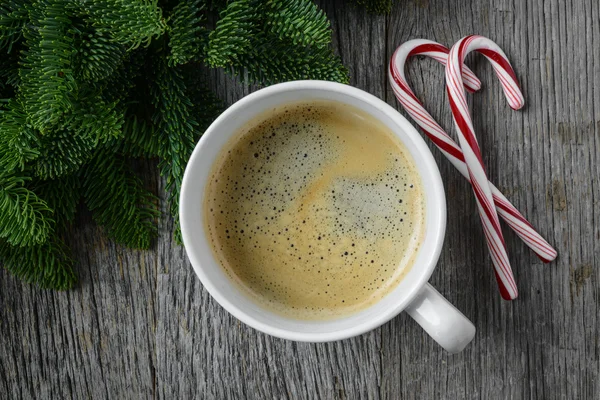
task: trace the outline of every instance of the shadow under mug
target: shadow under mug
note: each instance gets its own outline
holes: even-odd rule
[[[403,311],[407,312],[443,347],[450,352],[459,352],[474,338],[475,326],[427,282],[436,266],[442,248],[446,225],[446,206],[444,190],[438,168],[429,149],[419,134],[407,120],[386,103],[363,91],[347,85],[322,81],[294,81],[274,85],[255,92],[236,102],[218,117],[206,131],[193,152],[185,170],[180,197],[180,221],[184,245],[194,270],[204,286],[216,301],[234,316],[251,327],[274,336],[297,341],[320,342],[339,340],[355,336],[378,327]],[[425,235],[412,267],[397,287],[375,304],[353,315],[336,319],[311,321],[299,320],[282,316],[263,308],[252,301],[230,280],[213,255],[205,230],[203,210],[204,193],[212,166],[221,150],[240,128],[265,110],[288,102],[317,99],[335,101],[357,107],[385,124],[404,144],[415,161],[425,192]]]

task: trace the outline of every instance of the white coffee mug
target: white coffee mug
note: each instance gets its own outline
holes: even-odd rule
[[[427,282],[436,266],[442,248],[446,225],[446,206],[444,190],[438,168],[429,149],[419,134],[406,119],[386,103],[363,91],[347,85],[322,81],[294,81],[271,86],[255,92],[238,101],[219,116],[205,132],[192,154],[184,174],[180,199],[180,221],[184,244],[193,268],[204,286],[217,302],[235,317],[250,326],[273,336],[297,341],[320,342],[339,340],[355,336],[376,328],[405,310],[445,349],[453,353],[461,351],[474,338],[475,326]],[[223,147],[245,124],[264,111],[287,102],[318,99],[335,101],[357,107],[385,124],[404,144],[414,159],[422,180],[426,198],[426,232],[413,266],[396,288],[375,304],[355,314],[342,318],[316,321],[298,320],[276,314],[258,305],[245,295],[228,277],[214,256],[205,229],[203,207],[204,194],[212,166]]]

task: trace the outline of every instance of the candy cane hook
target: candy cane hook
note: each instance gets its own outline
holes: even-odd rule
[[[472,51],[477,51],[483,54],[491,63],[500,81],[510,107],[516,110],[521,108],[525,103],[514,72],[504,52],[492,41],[481,36],[473,35],[459,40],[450,50],[446,67],[446,87],[455,125],[477,203],[487,242],[493,262],[496,277],[502,297],[508,300],[514,299],[519,296],[508,257],[505,244],[488,179],[486,175],[480,149],[476,139],[463,85],[462,73],[464,60],[467,54]]]
[[[391,86],[398,100],[403,107],[446,157],[465,178],[470,181],[469,175],[462,151],[459,147],[439,125],[425,109],[408,85],[404,74],[405,64],[409,57],[419,55],[429,56],[446,66],[448,49],[440,44],[429,40],[415,39],[406,42],[398,47],[391,59],[388,72]],[[491,182],[489,182],[497,212],[524,242],[529,247],[535,252],[542,261],[549,262],[556,258],[557,252],[532,226],[525,218]],[[465,65],[462,75],[465,87],[468,91],[477,91],[481,85],[476,76]]]

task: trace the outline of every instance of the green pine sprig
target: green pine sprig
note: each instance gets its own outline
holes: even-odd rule
[[[30,3],[28,2],[12,0],[4,0],[0,6],[0,49],[6,49],[8,54],[12,53],[13,46],[21,40],[23,36],[23,30],[29,20],[29,13]]]
[[[30,188],[34,192],[53,210],[53,217],[55,221],[55,231],[61,234],[66,232],[71,223],[74,221],[78,205],[81,198],[81,189],[80,180],[76,173],[52,180],[36,180],[31,183]]]
[[[166,24],[162,16],[162,11],[155,0],[151,1],[143,0],[79,0],[79,4],[83,12],[88,15],[91,22],[96,28],[99,33],[109,36],[117,43],[128,46],[133,49],[143,45],[148,45],[152,39],[163,34]]]
[[[290,80],[309,79],[330,80],[347,83],[347,71],[339,59],[328,46],[331,41],[331,31],[328,23],[324,23],[323,14],[315,8],[311,0],[299,0],[263,2],[259,0],[237,0],[229,3],[221,13],[215,28],[210,34],[207,49],[207,62],[212,67],[220,67],[251,82],[272,83]],[[298,12],[312,13],[314,19],[310,22],[302,19]],[[289,15],[295,15],[297,19],[291,19]]]
[[[97,90],[90,88],[77,94],[78,100],[74,103],[73,108],[70,113],[66,115],[64,120],[63,125],[67,130],[86,138],[94,139],[94,144],[100,142],[104,142],[110,137],[120,137],[122,133],[121,129],[123,124],[124,112],[119,100],[106,101],[101,90]]]
[[[192,60],[198,60],[203,52],[207,42],[208,31],[203,24],[207,20],[204,13],[205,5],[203,0],[181,0],[172,11],[167,24],[170,52],[168,59],[169,65],[171,66],[184,64]]]
[[[81,200],[91,212],[94,219],[113,240],[130,247],[148,248],[157,234],[158,200],[132,172],[128,162],[131,157],[157,157],[160,171],[165,178],[170,213],[175,220],[175,238],[179,241],[178,204],[184,170],[191,153],[204,131],[225,107],[210,89],[205,67],[222,68],[244,80],[264,84],[297,79],[321,79],[348,82],[347,71],[331,49],[331,28],[326,16],[311,0],[5,0],[0,5],[0,264],[17,277],[44,288],[67,289],[76,283],[75,267],[66,239]]]
[[[69,0],[41,0],[34,3],[29,12],[30,18],[33,25],[27,25],[24,30],[27,49],[23,51],[22,66],[19,71],[21,84],[19,88],[28,116],[29,121],[35,129],[45,132],[52,128],[72,106],[72,94],[76,89],[77,85],[71,67],[71,59],[73,52],[73,37],[72,24],[69,12]]]
[[[160,149],[159,155],[161,159],[159,166],[162,175],[166,177],[166,188],[169,194],[168,198],[171,213],[176,221],[177,230],[176,234],[179,238],[178,228],[179,214],[178,203],[185,166],[195,146],[195,135],[197,123],[191,111],[192,103],[186,93],[186,86],[180,68],[169,68],[164,48],[157,51],[153,69],[155,74],[151,91],[151,97],[155,110],[153,121],[158,130]]]
[[[126,155],[133,157],[158,157],[162,152],[160,136],[156,125],[134,115],[130,115],[126,119],[122,129],[123,135],[123,140],[115,140],[110,145],[114,150]]]
[[[121,156],[105,149],[101,149],[84,169],[83,174],[83,197],[95,220],[106,229],[107,235],[117,242],[130,247],[144,249],[148,248],[157,231],[155,221],[158,216],[156,204],[158,199],[143,187],[141,180],[134,175]]]
[[[74,262],[71,256],[69,247],[65,244],[61,238],[57,236],[53,236],[43,243],[27,247],[15,247],[0,239],[0,259],[3,260],[4,268],[25,282],[37,285],[38,287],[59,290],[64,290],[72,288],[78,280],[74,271]]]
[[[94,137],[84,136],[66,129],[59,130],[50,132],[40,137],[40,154],[35,160],[32,166],[36,177],[43,179],[53,179],[77,172],[91,158],[96,145],[96,140]]]
[[[227,5],[220,13],[215,29],[209,35],[209,42],[207,48],[207,61],[210,66],[214,68],[227,68],[232,65],[239,64],[243,61],[240,57],[253,53],[252,44],[252,38],[259,33],[260,12],[262,2],[259,0],[240,0],[229,2]]]
[[[268,0],[266,6],[266,25],[269,30],[278,37],[283,40],[290,40],[295,45],[323,47],[329,45],[331,41],[331,30],[329,21],[324,13],[317,5],[310,1],[284,0],[285,1]]]
[[[4,108],[0,110],[0,171],[23,171],[28,163],[36,159],[39,155],[40,140],[36,132],[27,121],[27,116],[23,104],[16,99],[10,99]]]
[[[15,246],[29,246],[45,243],[54,227],[53,210],[48,207],[47,203],[24,185],[30,178],[16,175],[5,175],[0,177],[0,211],[0,238],[4,239],[8,244]]]
[[[74,46],[75,52],[73,59],[74,70],[75,76],[78,80],[88,82],[96,82],[110,77],[119,66],[123,63],[126,53],[126,49],[124,45],[120,43],[114,42],[108,33],[96,29],[88,24],[79,27],[76,34]]]

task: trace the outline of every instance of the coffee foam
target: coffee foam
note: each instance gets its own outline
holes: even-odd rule
[[[407,150],[382,123],[353,107],[328,101],[314,101],[277,107],[247,124],[221,154],[212,171],[204,205],[206,227],[215,255],[229,276],[255,301],[277,312],[299,319],[329,318],[351,314],[377,302],[394,288],[410,268],[423,236],[424,228],[424,198],[419,174]]]

